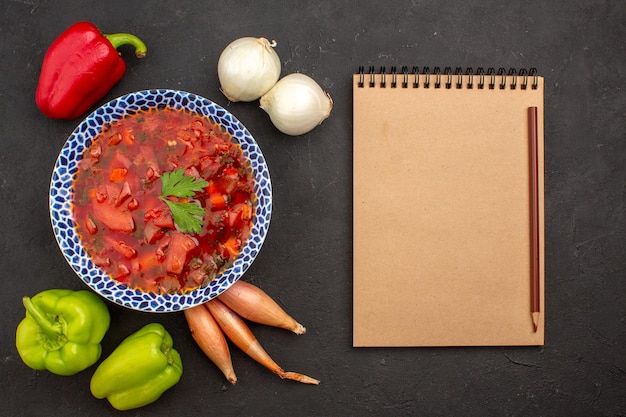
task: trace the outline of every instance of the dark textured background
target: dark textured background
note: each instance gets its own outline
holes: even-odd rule
[[[233,362],[240,381],[231,387],[193,342],[182,314],[148,315],[109,305],[113,323],[102,344],[106,355],[126,336],[149,321],[159,321],[169,329],[184,360],[185,372],[181,382],[152,405],[126,414],[136,416],[523,416],[626,416],[626,234],[625,230],[626,170],[626,117],[625,72],[626,8],[621,0],[499,2],[495,0],[443,1],[271,1],[88,1],[72,2],[0,0],[0,103],[1,107],[0,196],[1,203],[0,250],[2,335],[0,339],[1,415],[101,416],[113,413],[107,402],[92,398],[88,386],[93,368],[69,378],[31,370],[22,364],[14,345],[15,328],[24,315],[20,297],[54,287],[84,289],[57,248],[48,217],[47,194],[51,170],[61,146],[79,121],[48,120],[37,110],[33,98],[43,56],[51,41],[75,20],[92,20],[105,32],[133,32],[149,45],[148,56],[141,62],[122,49],[128,63],[127,75],[101,102],[135,90],[160,87],[187,90],[204,96],[226,107],[247,126],[263,149],[272,175],[275,199],[272,223],[265,246],[245,278],[262,287],[309,329],[304,337],[261,326],[251,326],[264,348],[286,369],[305,373],[323,380],[318,387],[283,381],[233,348]],[[546,79],[545,111],[546,245],[546,342],[544,347],[404,349],[355,349],[351,347],[351,127],[351,74],[361,65],[396,65],[537,68]],[[242,36],[261,36],[277,40],[284,74],[299,71],[314,77],[332,96],[336,105],[330,118],[312,133],[294,139],[278,134],[257,104],[229,104],[219,91],[215,67],[220,51],[231,41]]]

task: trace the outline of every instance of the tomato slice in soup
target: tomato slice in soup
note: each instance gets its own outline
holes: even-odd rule
[[[106,202],[98,203],[100,202],[95,201],[90,212],[93,216],[95,220],[100,222],[105,226],[112,231],[130,233],[134,231],[135,225],[133,217],[129,210],[124,210],[116,207]]]

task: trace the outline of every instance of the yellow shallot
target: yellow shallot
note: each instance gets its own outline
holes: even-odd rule
[[[189,326],[193,338],[204,353],[222,372],[227,379],[231,384],[235,384],[237,380],[233,367],[230,353],[226,339],[221,329],[209,311],[202,305],[200,305],[184,311],[185,317]]]
[[[238,280],[227,290],[218,297],[221,301],[243,318],[257,323],[282,328],[288,330],[300,335],[306,333],[306,328],[296,321],[289,315],[266,293],[258,287],[250,283]]]
[[[211,300],[204,304],[222,330],[226,335],[236,346],[253,359],[276,374],[283,379],[288,379],[307,384],[313,384],[318,385],[320,381],[305,375],[293,372],[286,372],[275,362],[263,348],[243,319],[217,298]]]

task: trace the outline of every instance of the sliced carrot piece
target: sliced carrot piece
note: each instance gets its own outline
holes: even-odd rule
[[[235,258],[238,254],[240,250],[241,245],[241,241],[237,238],[233,237],[230,237],[223,245],[226,250],[231,258]]]
[[[127,177],[128,171],[126,168],[114,168],[111,172],[109,177],[110,181],[114,182],[118,182]]]

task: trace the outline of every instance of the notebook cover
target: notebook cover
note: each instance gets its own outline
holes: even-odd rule
[[[353,79],[353,343],[354,347],[411,346],[477,346],[544,345],[544,237],[543,78],[538,76],[537,89],[485,88],[405,88],[379,88],[381,74],[376,74],[376,87],[358,87],[359,73]],[[530,106],[538,106],[540,221],[540,289],[541,311],[538,329],[534,332],[530,314],[531,296],[530,159],[529,155],[528,110]],[[464,76],[463,86],[470,80]]]

